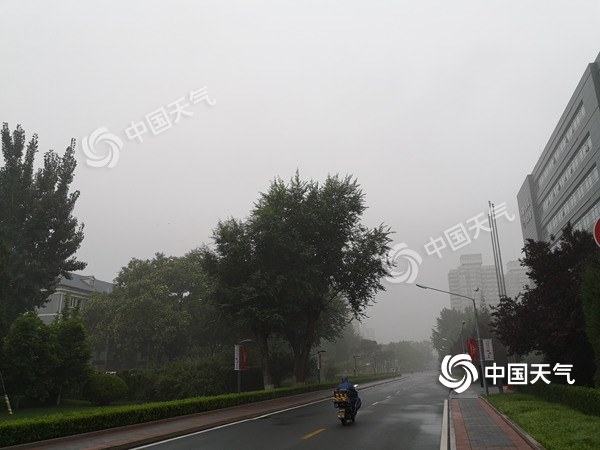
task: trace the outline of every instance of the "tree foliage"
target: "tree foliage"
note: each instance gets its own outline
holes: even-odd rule
[[[91,372],[89,364],[91,352],[83,326],[77,317],[64,314],[50,325],[46,325],[35,312],[30,312],[18,317],[11,327],[3,345],[1,362],[4,379],[7,390],[12,397],[27,398],[43,402],[54,398],[58,405],[62,393],[85,384]]]
[[[92,354],[92,349],[88,340],[85,328],[78,316],[79,308],[72,310],[68,308],[50,324],[51,339],[54,347],[55,364],[49,372],[49,379],[51,383],[50,393],[56,400],[56,405],[60,404],[62,393],[82,386],[87,382],[93,370],[89,364]]]
[[[26,147],[24,130],[18,125],[12,135],[6,123],[2,127],[2,151],[4,164],[0,169],[0,238],[8,254],[5,267],[8,276],[0,290],[0,336],[4,336],[13,320],[21,313],[32,310],[44,304],[49,294],[55,291],[60,275],[68,277],[70,272],[85,269],[85,264],[74,257],[83,239],[83,227],[72,214],[79,195],[78,191],[69,192],[76,165],[73,142],[62,157],[51,151],[45,153],[43,167],[35,171],[34,162],[38,147],[38,139],[35,133]]]
[[[586,325],[585,330],[590,343],[593,349],[595,358],[596,372],[594,378],[594,383],[596,387],[600,387],[600,259],[596,258],[592,263],[585,268],[582,277],[581,294],[582,292],[582,304]]]
[[[152,260],[133,259],[120,272],[116,279],[113,292],[94,295],[82,310],[82,318],[95,349],[107,353],[111,361],[110,370],[142,366],[149,367],[159,365],[166,361],[190,355],[202,347],[204,352],[212,355],[222,343],[228,328],[222,315],[209,302],[207,280],[201,267],[198,251],[192,251],[182,257],[168,257],[158,252]]]
[[[467,352],[467,340],[477,340],[477,322],[479,326],[479,334],[482,339],[491,339],[495,362],[500,365],[506,365],[508,362],[508,355],[505,347],[498,337],[492,330],[491,324],[492,320],[492,311],[484,304],[483,299],[477,307],[478,321],[475,320],[475,313],[473,308],[466,308],[462,310],[444,308],[437,319],[436,326],[432,331],[431,342],[438,355],[440,361],[447,355],[454,355]]]
[[[419,342],[409,341],[400,341],[398,342],[391,342],[383,347],[384,357],[392,362],[395,369],[404,374],[413,371],[424,371],[433,361],[433,349],[431,343],[426,341]]]
[[[362,317],[377,292],[384,289],[379,280],[387,274],[383,261],[388,249],[390,231],[382,225],[371,229],[361,224],[360,220],[366,208],[363,194],[356,180],[349,177],[329,176],[323,184],[301,181],[298,172],[287,185],[280,179],[274,180],[266,193],[262,193],[247,221],[232,219],[219,223],[214,232],[214,249],[205,249],[206,269],[215,279],[219,301],[227,312],[252,329],[262,351],[266,386],[269,382],[268,370],[268,335],[278,333],[287,339],[295,355],[295,375],[297,382],[305,382],[306,366],[311,350],[320,338],[319,323],[325,312],[337,302],[338,314],[331,317],[344,317],[350,314],[357,318]],[[340,310],[339,298],[344,300],[346,306]]]
[[[15,320],[5,340],[2,353],[3,361],[3,370],[4,380],[10,395],[20,397],[31,398],[42,401],[47,400],[50,396],[53,369],[57,366],[58,362],[50,329],[34,312],[29,312]]]
[[[586,331],[585,317],[582,305],[581,280],[583,269],[598,256],[598,249],[591,234],[585,231],[575,231],[568,225],[563,230],[560,240],[554,248],[550,242],[528,240],[523,250],[525,255],[521,263],[528,268],[528,275],[536,286],[527,288],[522,297],[515,299],[506,299],[500,302],[493,314],[493,329],[511,353],[521,355],[531,352],[542,353],[554,367],[556,363],[573,364],[572,373],[576,383],[580,385],[592,385],[595,370],[594,355]]]

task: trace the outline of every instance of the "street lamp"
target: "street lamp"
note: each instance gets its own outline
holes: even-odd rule
[[[354,360],[354,377],[356,377],[357,360],[358,357],[359,359],[359,355],[355,355],[353,356]]]
[[[465,350],[465,346],[464,339],[463,335],[464,327],[466,323],[465,321],[462,321],[461,332],[461,336],[462,352],[463,354],[466,353]]]
[[[318,362],[318,384],[320,385],[320,377],[322,361],[321,360],[321,354],[326,352],[326,350],[320,350],[317,352]]]
[[[237,393],[240,394],[241,392],[241,374],[242,370],[239,363],[239,353],[237,353],[238,360],[237,379]],[[245,339],[241,341],[236,345],[237,350],[238,349],[239,349],[241,345],[247,342],[252,342],[252,339]]]
[[[415,285],[422,289],[428,289],[448,294],[453,295],[471,300],[473,304],[475,316],[476,327],[478,346],[479,359],[481,374],[486,397],[489,395],[487,383],[485,376],[484,368],[483,363],[483,352],[481,346],[481,340],[479,331],[478,316],[476,305],[476,302],[474,298],[434,288],[418,284]]]

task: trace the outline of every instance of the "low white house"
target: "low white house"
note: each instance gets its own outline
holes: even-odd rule
[[[39,317],[48,325],[58,314],[65,309],[67,298],[67,294],[70,294],[70,307],[75,307],[79,301],[82,308],[93,292],[112,292],[113,284],[105,281],[98,280],[92,275],[85,275],[71,274],[72,278],[70,280],[65,277],[61,276],[56,292],[49,296],[49,301],[42,307],[37,310]]]

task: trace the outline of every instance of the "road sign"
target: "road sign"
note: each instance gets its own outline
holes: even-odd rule
[[[596,243],[600,246],[600,219],[598,219],[594,227],[594,231],[593,232]]]
[[[237,371],[243,370],[247,370],[247,347],[244,345],[234,345],[234,370]]]
[[[494,353],[492,343],[492,339],[483,339],[483,346],[484,360],[488,361],[490,360],[494,360]]]
[[[479,360],[478,355],[477,341],[473,339],[468,339],[467,342],[467,349],[468,353],[471,357],[472,361],[477,361]]]

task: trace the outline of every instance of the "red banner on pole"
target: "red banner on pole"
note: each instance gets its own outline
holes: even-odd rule
[[[243,345],[245,346],[242,346],[242,365],[241,370],[246,370],[247,368],[247,346]]]
[[[477,341],[474,339],[468,339],[467,342],[467,349],[468,353],[471,357],[472,361],[477,361],[479,360],[478,355]]]

